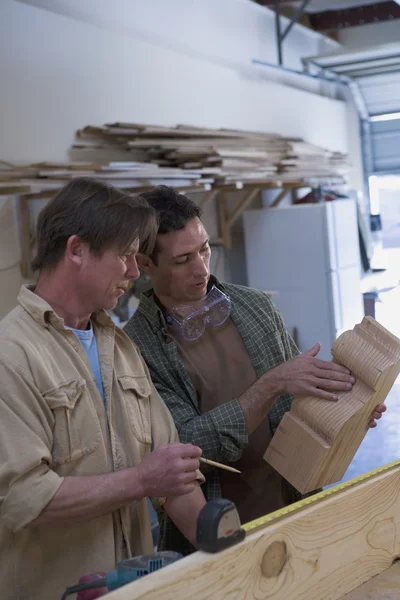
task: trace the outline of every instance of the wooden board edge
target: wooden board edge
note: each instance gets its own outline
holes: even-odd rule
[[[350,482],[339,490],[323,492],[296,511],[296,504],[284,518],[274,517],[263,526],[251,528],[243,542],[216,555],[198,552],[120,589],[106,596],[108,600],[174,600],[179,597],[194,600],[218,599],[253,600],[264,598],[275,600],[337,600],[375,575],[389,568],[400,553],[400,462],[396,461],[387,467]]]

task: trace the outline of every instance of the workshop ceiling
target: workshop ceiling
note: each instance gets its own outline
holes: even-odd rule
[[[301,22],[306,25],[317,31],[332,32],[345,28],[368,24],[400,19],[400,0],[396,2],[393,0],[376,0],[372,2],[371,0],[310,0],[306,5]],[[302,4],[302,0],[279,0],[280,14],[290,17],[295,11]],[[274,0],[252,0],[259,4],[273,9],[275,5]]]

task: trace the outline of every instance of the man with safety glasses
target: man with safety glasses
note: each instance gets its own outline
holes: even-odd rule
[[[236,504],[243,523],[294,502],[300,496],[262,457],[284,413],[290,409],[292,396],[308,394],[326,400],[336,400],[338,392],[351,390],[355,379],[345,367],[316,358],[321,345],[300,354],[284,325],[282,318],[267,295],[257,290],[220,282],[210,274],[209,265],[211,252],[207,233],[200,219],[202,211],[193,201],[164,185],[142,195],[158,214],[159,226],[155,248],[151,256],[138,255],[138,264],[152,279],[153,289],[142,296],[138,309],[125,327],[125,331],[138,345],[149,368],[153,382],[173,416],[181,441],[202,447],[204,457],[224,463],[233,463],[242,473],[238,475],[215,469],[205,468],[206,484],[203,489],[208,500],[220,497],[228,498]],[[188,553],[192,549],[166,516],[161,516],[161,547]],[[371,428],[387,407],[380,404],[371,415]]]

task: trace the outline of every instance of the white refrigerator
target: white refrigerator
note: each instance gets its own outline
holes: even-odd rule
[[[331,348],[334,341],[343,331],[353,328],[364,316],[362,293],[360,288],[361,270],[356,208],[355,201],[350,198],[330,202],[289,206],[280,208],[267,208],[245,211],[244,216],[245,240],[248,286],[262,290],[273,290],[278,292],[273,301],[279,309],[290,332],[296,329],[299,351],[305,351],[320,342],[322,347],[319,357],[326,360],[331,358]]]

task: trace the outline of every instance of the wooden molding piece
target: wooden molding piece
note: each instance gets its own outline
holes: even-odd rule
[[[312,397],[298,397],[294,399],[291,411],[285,414],[263,458],[270,464],[298,490],[303,494],[321,487],[341,480],[368,429],[368,424],[374,407],[385,400],[400,371],[400,340],[393,335],[371,317],[365,317],[362,322],[353,329],[342,334],[335,342],[332,349],[333,360],[349,368],[356,377],[356,382],[351,392],[340,393],[338,402],[326,401]]]
[[[246,526],[247,536],[241,543],[217,554],[196,553],[107,595],[107,600],[173,600],[179,599],[204,600],[338,600],[374,576],[388,569],[400,553],[400,460],[379,472],[370,474],[361,481],[354,480],[341,485],[339,489],[332,488],[287,508],[285,517],[281,511],[269,516],[267,524],[262,524],[262,519]]]

